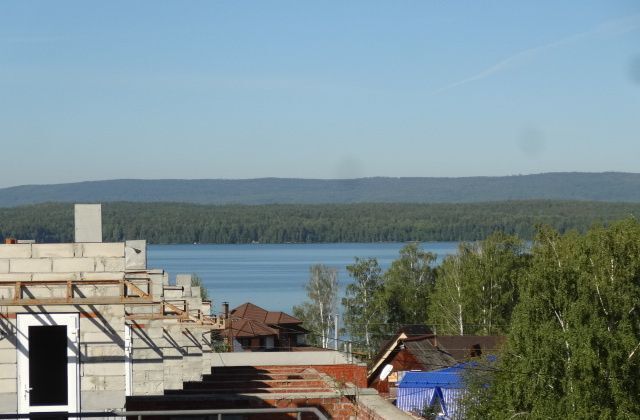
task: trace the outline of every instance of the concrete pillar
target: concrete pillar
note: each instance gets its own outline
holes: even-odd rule
[[[182,331],[185,352],[182,363],[183,382],[192,381],[198,381],[202,380],[203,348],[202,339],[201,337],[203,329],[199,327],[191,328],[183,326]]]
[[[183,381],[185,377],[183,370],[183,358],[186,354],[186,348],[182,332],[182,328],[177,321],[171,320],[165,320],[163,332],[165,340],[163,346],[163,359],[164,385],[165,389],[171,389],[175,390],[183,388]]]
[[[164,383],[163,346],[164,344],[162,322],[161,320],[150,320],[146,324],[140,323],[132,323],[132,361],[133,395],[162,395],[165,388]]]
[[[102,231],[101,208],[101,204],[75,204],[75,242],[102,242]]]

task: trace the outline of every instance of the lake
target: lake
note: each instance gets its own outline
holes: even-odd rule
[[[309,266],[319,263],[338,269],[338,280],[340,287],[340,297],[344,296],[344,287],[351,281],[345,267],[354,262],[354,257],[376,257],[383,270],[387,269],[393,260],[397,259],[399,250],[406,244],[400,243],[325,243],[321,244],[205,244],[183,245],[148,245],[148,268],[161,268],[168,272],[173,283],[176,274],[185,273],[195,273],[201,277],[213,302],[215,311],[220,313],[222,301],[228,301],[232,308],[249,301],[266,309],[291,313],[292,307],[306,300],[306,293],[304,287],[309,279]],[[422,244],[424,250],[437,254],[440,260],[445,256],[456,252],[458,242],[426,242]]]

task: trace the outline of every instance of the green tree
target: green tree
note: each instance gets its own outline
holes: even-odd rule
[[[541,228],[533,245],[531,266],[523,277],[519,291],[520,298],[514,312],[506,350],[501,358],[489,398],[485,405],[491,418],[509,418],[516,415],[521,418],[640,418],[640,307],[640,224],[634,220],[627,220],[608,227],[595,227],[584,236],[574,232],[562,235],[549,228]]]
[[[105,241],[118,241],[144,238],[150,243],[246,243],[254,241],[265,243],[304,242],[346,242],[476,240],[483,239],[497,229],[531,239],[535,236],[535,224],[547,224],[562,232],[573,228],[583,232],[596,222],[608,223],[630,215],[640,213],[640,203],[621,203],[534,200],[483,203],[429,204],[396,203],[249,205],[204,205],[181,203],[105,203],[103,207],[103,232]],[[10,208],[0,207],[0,238],[34,239],[38,242],[67,242],[73,240],[73,205],[64,203],[48,203]]]
[[[393,332],[400,326],[406,324],[422,324],[428,320],[427,309],[429,302],[429,295],[433,288],[435,280],[435,270],[432,266],[436,259],[436,254],[423,251],[418,243],[410,243],[401,249],[397,260],[393,261],[389,269],[385,272],[383,286],[377,297],[379,307],[383,314],[387,325],[387,333]]]
[[[517,280],[526,266],[528,258],[524,253],[524,243],[516,237],[497,232],[484,240],[474,243],[461,243],[457,254],[448,256],[437,270],[437,279],[431,299],[430,310],[430,322],[438,326],[438,332],[445,334],[479,334],[486,335],[507,333],[513,309],[517,301]]]
[[[321,264],[315,264],[310,267],[310,279],[305,287],[309,301],[293,307],[294,316],[302,320],[307,329],[311,330],[311,342],[328,349],[331,334],[334,330],[334,324],[333,317],[337,312],[337,297],[338,291],[337,270]]]
[[[496,373],[496,354],[484,354],[483,356],[474,360],[462,373],[465,391],[460,402],[462,417],[469,419],[488,419],[492,418],[491,406],[492,386],[494,385]]]
[[[347,270],[353,282],[346,287],[345,296],[341,301],[344,308],[344,324],[347,332],[356,345],[356,350],[362,350],[367,354],[367,358],[371,357],[372,353],[378,348],[381,341],[380,327],[384,320],[377,306],[376,296],[382,288],[382,280],[381,269],[376,258],[365,259],[355,258],[354,264],[348,265]]]
[[[446,257],[437,271],[437,280],[431,298],[429,309],[429,321],[437,326],[438,333],[442,334],[465,335],[465,326],[470,323],[470,311],[474,297],[471,291],[473,287],[468,274],[473,263],[469,244],[463,243],[459,245],[458,254]]]

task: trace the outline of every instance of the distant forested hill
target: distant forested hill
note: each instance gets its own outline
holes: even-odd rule
[[[119,241],[125,239],[146,239],[152,243],[228,243],[347,242],[410,241],[449,241],[482,239],[496,230],[518,234],[521,238],[532,239],[536,224],[547,224],[562,232],[572,229],[584,231],[595,223],[607,223],[624,218],[640,216],[640,203],[625,203],[550,201],[543,200],[455,204],[331,204],[309,205],[207,205],[168,203],[108,203],[103,206],[103,233],[105,241]],[[35,239],[39,242],[68,242],[73,240],[73,206],[69,204],[40,204],[13,208],[0,208],[0,238],[15,237],[22,239]]]
[[[0,207],[6,207],[47,202],[180,202],[206,204],[275,204],[364,203],[462,203],[536,199],[629,202],[640,202],[640,174],[610,172],[606,173],[551,173],[532,175],[497,177],[437,178],[368,178],[335,180],[267,178],[239,180],[111,180],[49,185],[30,185],[0,189]]]

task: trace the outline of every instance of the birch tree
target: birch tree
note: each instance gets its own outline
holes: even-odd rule
[[[431,299],[429,312],[430,322],[437,325],[438,331],[444,334],[476,334],[485,335],[502,334],[508,331],[512,311],[517,301],[517,282],[528,261],[528,256],[524,254],[524,244],[516,237],[497,232],[482,241],[473,243],[460,243],[457,255],[447,256],[437,271],[437,279]]]
[[[329,348],[329,341],[334,331],[334,326],[333,317],[336,313],[337,309],[337,299],[338,291],[337,270],[321,264],[317,264],[310,267],[310,275],[309,280],[305,287],[309,301],[293,308],[294,315],[303,321],[306,328],[310,330],[311,334],[311,338],[310,342],[317,344],[325,348]]]
[[[431,323],[436,325],[438,333],[446,335],[465,335],[465,326],[469,321],[468,309],[470,305],[469,301],[472,299],[469,278],[466,273],[466,259],[464,254],[468,252],[465,244],[461,244],[457,255],[446,257],[439,269],[436,284],[432,296],[429,310]]]
[[[521,281],[519,289],[520,298],[514,312],[506,350],[500,360],[489,404],[492,418],[609,418],[640,418],[640,358],[638,352],[640,345],[640,223],[631,219],[606,227],[594,227],[585,236],[573,232],[562,235],[548,228],[541,228],[532,248],[532,264]]]
[[[347,332],[356,345],[356,350],[363,350],[369,359],[377,349],[381,341],[380,326],[384,320],[378,307],[376,297],[382,286],[382,280],[381,269],[376,258],[365,259],[355,258],[354,264],[348,265],[347,270],[353,282],[346,287],[346,296],[342,300],[344,311],[344,323]]]

